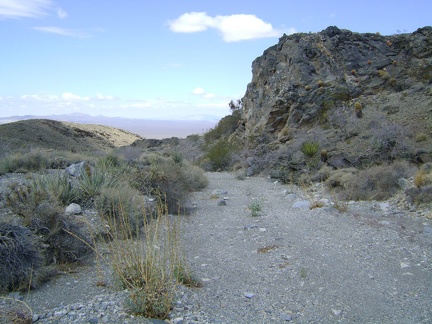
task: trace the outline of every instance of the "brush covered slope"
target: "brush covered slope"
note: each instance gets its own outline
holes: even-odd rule
[[[134,141],[141,139],[141,137],[135,134],[109,126],[80,124],[43,119],[31,119],[0,125],[0,137],[3,149],[10,152],[20,148],[36,148],[62,150],[81,152],[110,150],[116,147],[131,145]]]

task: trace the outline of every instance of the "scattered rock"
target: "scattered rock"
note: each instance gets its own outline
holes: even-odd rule
[[[71,165],[65,169],[65,172],[70,175],[74,177],[79,177],[85,168],[88,163],[84,161],[77,163]]]
[[[301,200],[303,201],[298,201],[293,204],[292,207],[295,208],[305,208],[310,209],[311,205],[311,203],[310,202],[306,200]]]
[[[284,321],[291,321],[293,319],[291,315],[285,313],[281,313],[280,315],[280,319]]]
[[[332,309],[332,313],[336,316],[340,316],[342,312],[342,310]]]
[[[244,294],[244,298],[245,297],[249,299],[253,298],[255,295],[254,293],[249,292],[245,292]]]
[[[81,214],[82,211],[81,206],[75,203],[71,203],[73,204],[68,205],[65,210],[65,214],[70,215],[74,215]]]
[[[219,200],[218,202],[218,206],[226,206],[226,200]]]
[[[228,193],[228,191],[220,189],[216,189],[212,191],[212,195],[217,196],[223,195],[227,195]]]

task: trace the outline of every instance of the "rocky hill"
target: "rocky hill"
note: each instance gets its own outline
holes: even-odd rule
[[[299,33],[281,37],[278,43],[264,51],[263,55],[254,60],[252,64],[253,77],[242,100],[241,135],[249,149],[254,148],[257,156],[270,150],[298,151],[305,141],[314,142],[330,156],[339,157],[338,161],[347,161],[347,165],[363,165],[402,158],[420,162],[432,161],[432,27],[421,28],[411,34],[401,34],[386,36],[374,33],[360,34],[332,26],[318,33]],[[296,163],[305,163],[304,159],[297,159]]]
[[[94,151],[105,151],[117,147],[129,145],[142,137],[126,131],[107,126],[97,125],[80,124],[43,119],[31,119],[0,125],[0,138],[2,151],[12,151],[18,148],[37,148],[63,150],[79,152]]]

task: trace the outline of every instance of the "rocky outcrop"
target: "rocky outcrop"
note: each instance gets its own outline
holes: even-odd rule
[[[372,95],[385,91],[390,93],[399,92],[409,89],[419,89],[430,88],[432,76],[432,27],[421,28],[411,34],[399,34],[391,36],[385,36],[370,33],[362,34],[340,29],[336,27],[330,27],[318,33],[299,33],[281,37],[278,43],[264,51],[263,55],[254,60],[252,64],[253,77],[243,98],[243,107],[242,116],[245,127],[246,137],[266,135],[273,139],[282,138],[281,133],[290,128],[320,122],[329,108],[363,96]]]

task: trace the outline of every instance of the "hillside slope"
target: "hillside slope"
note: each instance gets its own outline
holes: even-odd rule
[[[105,151],[117,147],[129,145],[142,137],[126,131],[107,126],[80,124],[42,119],[31,119],[0,125],[0,138],[3,150],[12,151],[18,148],[37,148],[76,151]]]
[[[308,158],[297,154],[304,142],[314,142],[330,156],[338,156],[340,160],[349,161],[345,165],[363,166],[401,159],[415,161],[419,163],[432,161],[432,27],[421,28],[411,34],[385,36],[370,33],[362,34],[331,27],[317,33],[300,33],[281,37],[277,44],[269,48],[252,63],[252,79],[242,100],[242,119],[238,134],[244,141],[247,148],[255,150],[254,156],[268,156],[270,151],[284,151],[290,154],[285,160],[295,168],[302,168]]]

